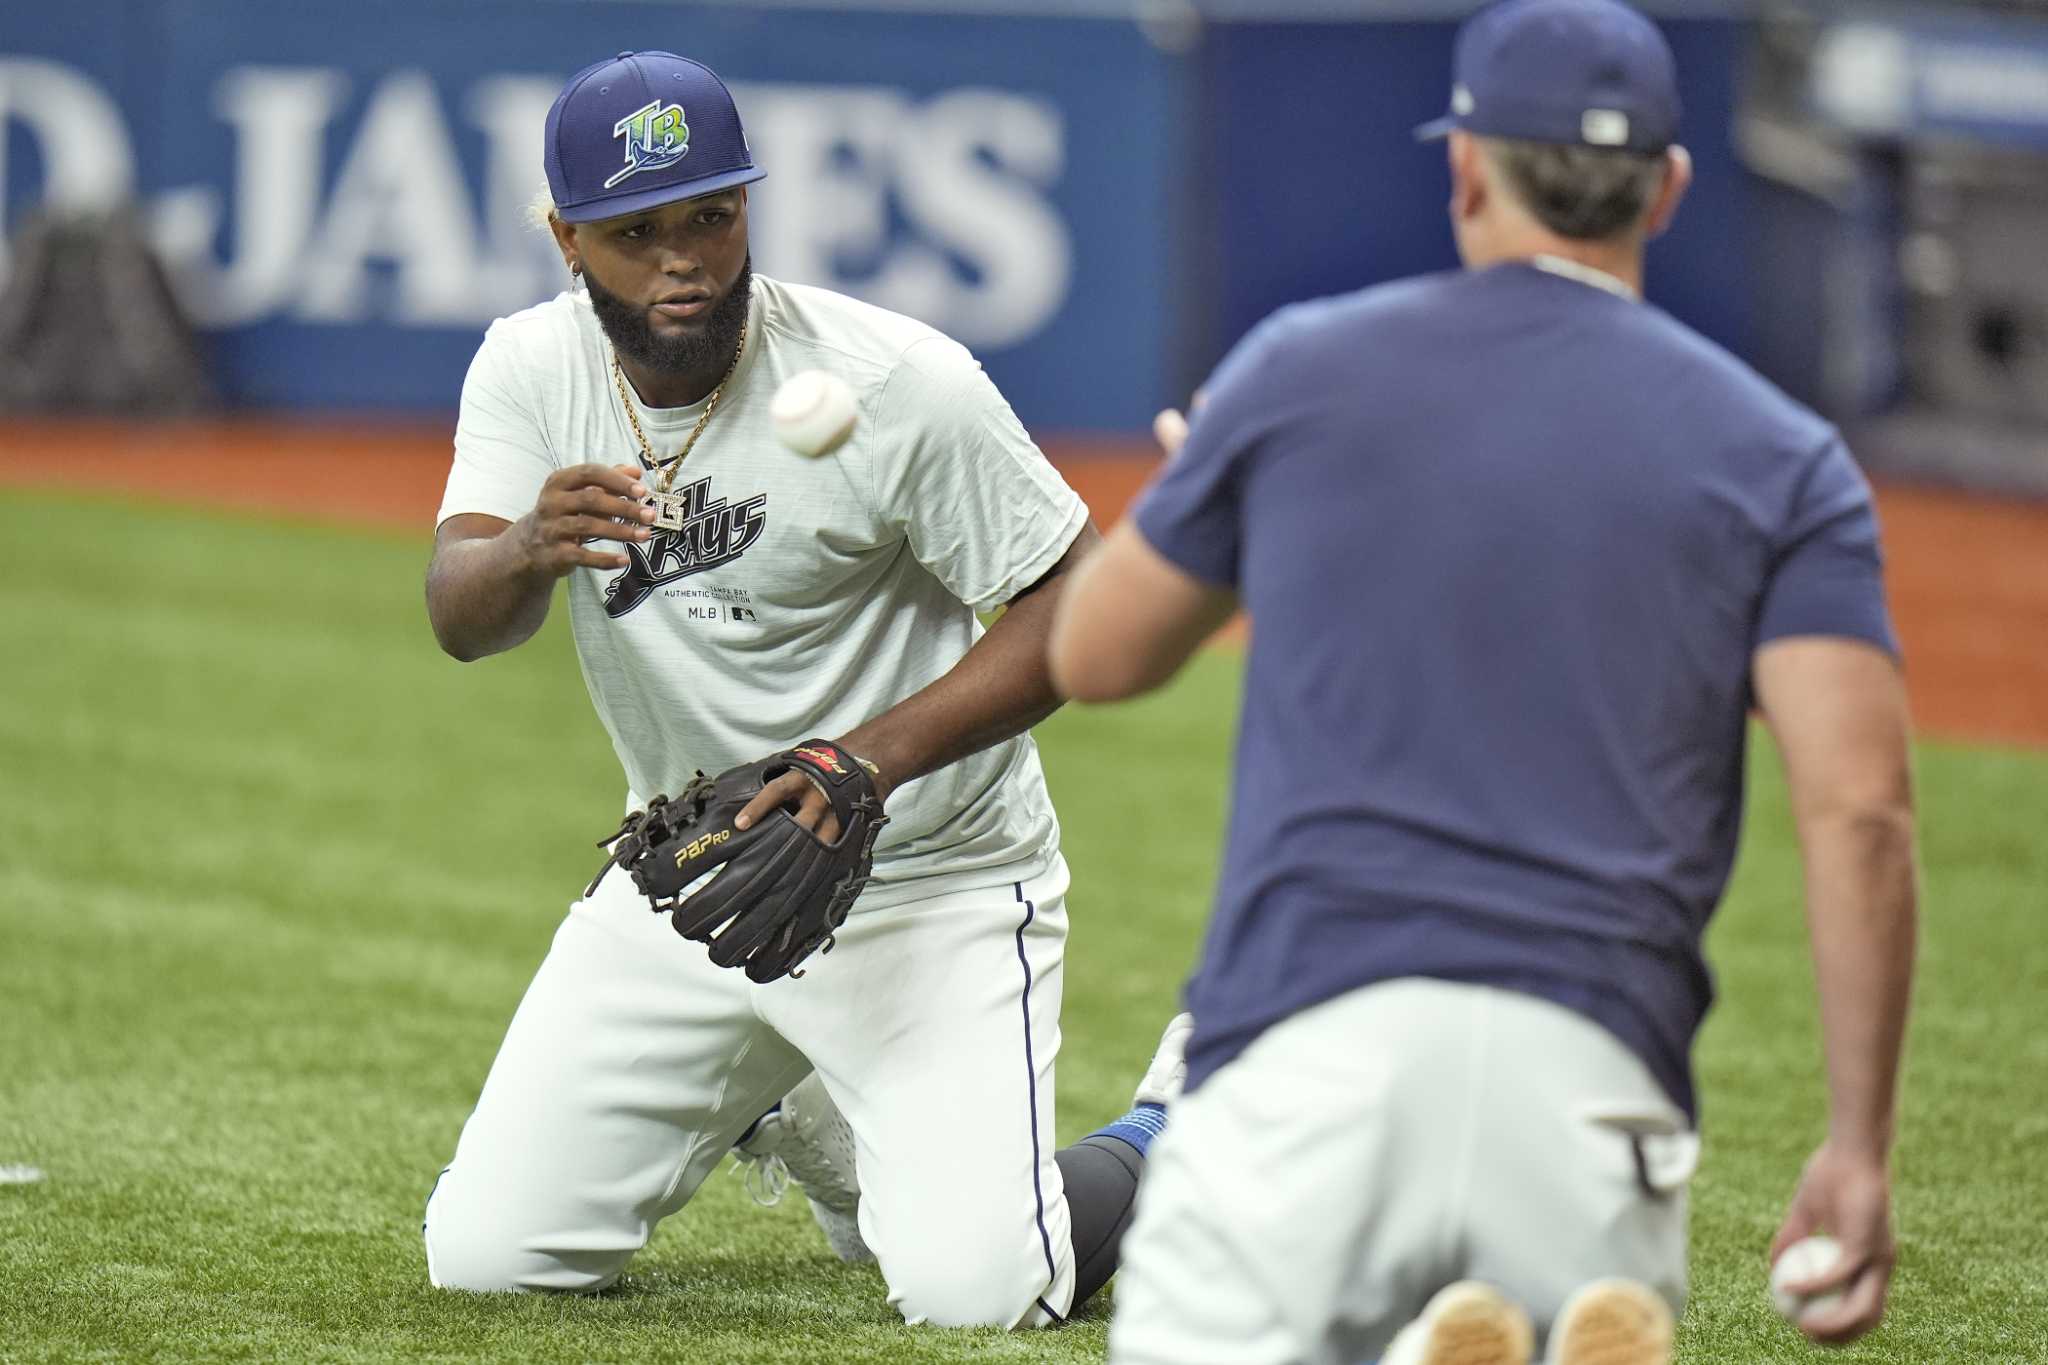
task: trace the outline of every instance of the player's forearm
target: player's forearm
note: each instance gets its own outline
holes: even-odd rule
[[[1908,1010],[1916,941],[1917,879],[1911,806],[1903,804],[1808,818],[1802,831],[1807,872],[1807,897],[1830,1095],[1830,1142],[1859,1154],[1883,1159],[1891,1147],[1899,1065]]]
[[[1046,646],[1058,600],[1070,577],[1068,571],[1100,540],[1091,529],[1084,531],[1052,574],[1007,606],[1003,614],[947,674],[893,708],[841,738],[847,749],[877,765],[888,790],[1022,733],[1057,710],[1062,701],[1053,687]]]
[[[1060,606],[1049,643],[1052,676],[1061,695],[1082,702],[1110,702],[1139,696],[1167,683],[1236,607],[1233,594],[1196,580],[1153,549],[1129,519],[1111,531],[1099,553],[1078,570]]]
[[[465,539],[440,545],[430,565],[426,590],[429,616],[438,642],[447,654],[466,662],[508,650],[530,638],[547,618],[554,578],[526,561],[509,530],[496,536]]]

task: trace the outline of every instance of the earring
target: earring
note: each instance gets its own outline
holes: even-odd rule
[[[580,262],[572,262],[569,267],[572,278],[580,278],[583,268]]]

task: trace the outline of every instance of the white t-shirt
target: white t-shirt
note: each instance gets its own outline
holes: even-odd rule
[[[992,383],[965,348],[920,323],[840,295],[755,276],[746,349],[696,447],[675,473],[671,491],[689,490],[694,515],[682,530],[630,548],[631,569],[576,569],[567,578],[572,629],[589,691],[626,772],[629,804],[679,789],[697,769],[714,773],[814,736],[837,738],[945,674],[983,633],[975,615],[1007,601],[1056,565],[1087,522],[1086,507],[1037,449]],[[472,512],[514,521],[530,512],[550,472],[578,463],[645,465],[610,372],[611,347],[580,290],[494,322],[468,372],[441,519]],[[986,878],[986,869],[1043,865],[1056,850],[1059,833],[1033,742],[1023,735],[911,782],[892,793],[865,907],[930,895]],[[809,459],[780,445],[770,428],[769,401],[782,382],[807,369],[827,369],[853,386],[860,416],[852,438],[827,456]],[[627,387],[657,458],[678,450],[703,408],[647,409]]]

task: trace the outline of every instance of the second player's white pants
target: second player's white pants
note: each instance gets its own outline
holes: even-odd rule
[[[1058,1050],[1068,871],[1057,857],[1048,871],[849,917],[832,952],[808,960],[804,977],[755,986],[741,971],[711,965],[704,945],[683,940],[617,870],[569,912],[511,1024],[450,1164],[430,1197],[424,1230],[431,1280],[448,1288],[594,1290],[612,1283],[661,1219],[681,1208],[745,1129],[814,1066],[853,1129],[862,1196],[858,1222],[905,1320],[950,1325],[1040,1325],[1067,1313],[1074,1283],[1068,1214],[1053,1145],[1054,1058]]]
[[[1647,1282],[1680,1310],[1685,1292],[1686,1185],[1697,1158],[1697,1141],[1643,1063],[1603,1028],[1566,1009],[1520,993],[1428,980],[1402,980],[1357,990],[1280,1022],[1178,1104],[1166,1133],[1153,1148],[1119,1277],[1110,1353],[1112,1365],[1341,1365],[1374,1360],[1438,1289],[1463,1278],[1487,1280],[1527,1307],[1541,1331],[1580,1284],[1615,1274]]]

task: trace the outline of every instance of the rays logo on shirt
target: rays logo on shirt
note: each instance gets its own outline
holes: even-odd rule
[[[758,494],[736,505],[710,495],[708,477],[677,491],[685,512],[678,529],[657,531],[647,542],[625,542],[630,565],[606,586],[605,611],[612,618],[622,617],[645,601],[658,586],[735,561],[758,540],[765,526],[766,494]]]

